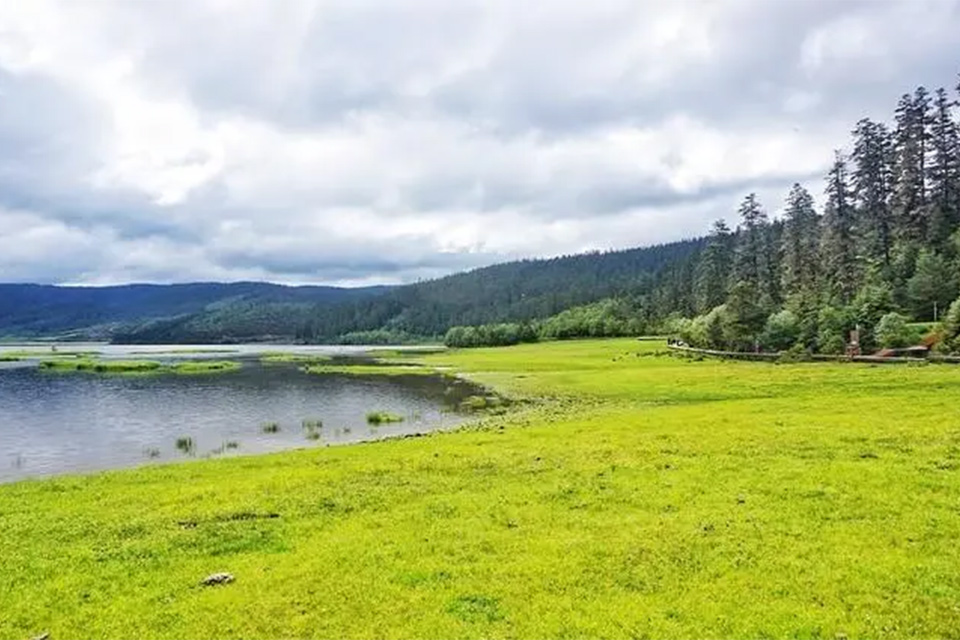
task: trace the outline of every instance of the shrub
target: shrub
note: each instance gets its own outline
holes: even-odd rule
[[[919,339],[918,332],[908,324],[908,318],[896,312],[890,312],[883,316],[878,323],[875,332],[876,341],[883,348],[902,348],[916,343]]]
[[[855,325],[859,325],[860,331],[860,345],[866,351],[872,350],[876,345],[875,339],[876,329],[882,317],[895,310],[892,290],[886,285],[869,284],[861,288],[854,299],[849,310],[852,317],[847,330],[852,329]]]
[[[781,351],[789,349],[797,342],[800,335],[800,322],[796,314],[788,310],[783,310],[770,316],[767,321],[760,341],[766,349]]]
[[[852,328],[853,322],[847,309],[827,306],[821,309],[818,318],[818,325],[817,344],[819,352],[829,354],[843,354],[846,348],[848,331]]]
[[[950,305],[950,306],[940,325],[939,332],[941,336],[941,341],[939,345],[939,350],[949,353],[957,353],[960,349],[960,297]]]

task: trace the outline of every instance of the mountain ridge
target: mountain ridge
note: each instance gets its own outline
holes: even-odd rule
[[[407,285],[350,288],[315,285],[287,285],[259,282],[218,283],[214,282],[163,284],[137,283],[99,287],[26,284],[0,284],[0,338],[93,339],[135,343],[180,343],[291,340],[303,342],[339,342],[365,338],[379,342],[440,337],[452,325],[502,321],[524,321],[548,317],[574,306],[595,302],[613,296],[647,294],[661,273],[700,251],[703,239],[691,239],[639,248],[519,260],[491,265]]]

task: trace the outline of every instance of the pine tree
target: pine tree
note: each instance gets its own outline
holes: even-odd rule
[[[738,229],[733,272],[733,284],[745,281],[759,296],[761,305],[768,308],[776,302],[777,294],[771,266],[770,225],[768,217],[756,197],[756,193],[751,193],[744,199],[739,209],[741,223]]]
[[[911,309],[916,318],[924,320],[933,320],[935,315],[942,314],[957,296],[956,281],[949,263],[940,255],[930,251],[924,250],[920,254],[917,260],[915,273],[907,283],[907,287]]]
[[[853,196],[858,210],[857,217],[860,223],[859,234],[862,254],[873,267],[877,268],[888,278],[893,240],[893,221],[891,217],[890,202],[892,194],[893,170],[893,155],[890,135],[885,125],[863,118],[857,124],[854,130],[854,147],[851,157],[853,167],[851,175]]]
[[[848,182],[846,158],[837,150],[834,162],[827,177],[826,196],[822,250],[823,265],[827,272],[828,289],[827,293],[828,297],[837,299],[844,304],[848,303],[854,296],[859,286],[859,271],[856,251],[855,230],[855,214]]]
[[[782,283],[784,295],[788,296],[802,292],[812,292],[816,285],[818,266],[819,236],[819,217],[815,210],[812,195],[799,184],[794,184],[788,196],[784,216],[783,236]]]
[[[714,223],[705,248],[696,267],[694,289],[696,309],[700,313],[704,313],[725,302],[732,263],[732,245],[733,235],[724,220],[718,220]]]
[[[936,93],[930,136],[930,158],[927,168],[928,182],[930,190],[931,210],[930,226],[928,232],[928,241],[936,248],[943,248],[960,220],[960,129],[954,119],[953,114],[954,103],[951,102],[945,90],[941,87]]]
[[[908,93],[901,97],[896,112],[896,128],[894,134],[894,144],[895,162],[894,172],[895,182],[893,204],[894,214],[896,218],[898,237],[906,241],[923,241],[926,236],[925,206],[926,202],[925,168],[926,142],[927,136],[926,127],[929,108],[929,97],[921,87],[912,98]]]
[[[767,318],[767,312],[759,302],[759,296],[756,287],[748,281],[740,279],[731,289],[724,316],[724,325],[723,330],[725,341],[732,349],[742,351],[752,351],[758,346],[759,338]]]

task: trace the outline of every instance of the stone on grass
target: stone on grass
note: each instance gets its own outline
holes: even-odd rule
[[[215,573],[208,576],[200,582],[202,586],[212,586],[228,584],[234,581],[234,576],[229,573],[222,572],[220,573]]]

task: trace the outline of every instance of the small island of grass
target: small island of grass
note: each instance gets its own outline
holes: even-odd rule
[[[239,362],[231,361],[191,361],[168,364],[151,360],[96,360],[88,358],[71,360],[43,360],[38,365],[41,370],[60,372],[78,372],[116,374],[136,374],[157,373],[196,374],[226,372],[236,370],[242,366]]]
[[[308,364],[303,367],[303,371],[309,374],[336,374],[359,375],[435,375],[437,371],[430,367],[424,366],[418,363],[381,360],[351,359],[344,358],[342,359],[332,360],[328,363]]]
[[[58,371],[69,371],[103,373],[130,373],[156,371],[162,368],[162,364],[156,361],[140,360],[95,360],[87,358],[72,360],[44,360],[39,363],[39,369]]]
[[[175,363],[177,364],[167,365],[166,369],[179,374],[196,374],[226,372],[238,370],[242,367],[242,363],[235,361],[219,361],[198,360]]]
[[[260,358],[261,364],[275,364],[298,363],[308,365],[315,365],[329,362],[331,359],[329,356],[321,355],[301,354],[278,352],[264,354]]]

